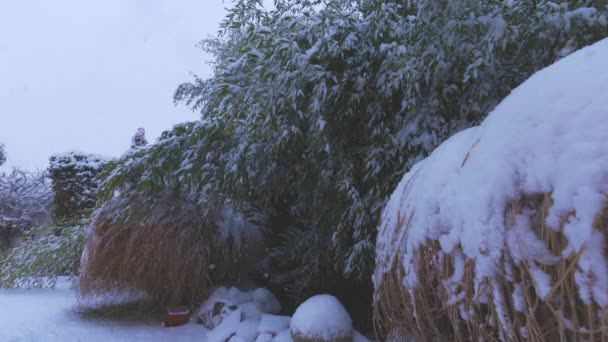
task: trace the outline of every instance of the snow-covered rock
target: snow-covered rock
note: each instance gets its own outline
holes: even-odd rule
[[[265,333],[259,333],[255,340],[255,342],[273,342],[274,336],[272,333],[267,332]]]
[[[212,318],[218,316],[224,316],[235,310],[237,307],[242,310],[245,319],[260,319],[261,313],[279,314],[281,310],[281,306],[277,298],[268,290],[264,288],[259,288],[252,291],[242,291],[234,287],[229,288],[221,287],[215,290],[209,298],[202,305],[198,311],[199,322],[206,324]],[[207,328],[212,328],[218,324],[213,324]]]
[[[237,336],[248,342],[254,341],[258,334],[258,327],[260,323],[259,318],[258,320],[244,319],[238,326],[236,330],[235,336]]]
[[[206,302],[202,304],[197,314],[198,322],[210,330],[206,337],[208,341],[227,342],[252,342],[257,341],[266,342],[287,341],[284,336],[289,334],[290,317],[274,315],[280,312],[281,306],[278,300],[269,290],[261,288],[250,291],[243,291],[234,287],[230,288],[220,287],[215,290]]]
[[[203,325],[208,329],[213,329],[220,325],[225,317],[229,316],[237,309],[241,310],[241,315],[248,317],[255,318],[260,314],[257,309],[257,304],[253,303],[253,298],[250,292],[240,290],[234,287],[230,288],[222,287],[218,287],[212,294],[201,306],[197,313],[197,322]],[[250,305],[242,305],[248,303]]]
[[[257,304],[257,303],[252,302],[248,302],[246,303],[240,304],[239,307],[242,311],[244,321],[245,320],[254,320],[259,321],[261,318],[262,312]]]
[[[351,341],[353,334],[352,321],[350,316],[338,299],[330,295],[317,295],[310,298],[299,306],[293,316],[291,321],[290,328],[292,336],[296,341]]]
[[[254,301],[263,312],[276,314],[280,313],[281,309],[280,303],[273,293],[267,289],[263,288],[258,288],[252,292],[252,296]]]
[[[235,335],[241,323],[241,310],[237,310],[233,311],[227,316],[222,320],[220,324],[207,334],[207,342],[223,342],[228,341],[231,337]]]
[[[236,288],[228,288],[222,287],[215,290],[208,300],[201,307],[198,313],[198,322],[211,330],[206,334],[206,340],[214,342],[285,342],[314,340],[315,342],[336,341],[368,342],[369,340],[359,333],[353,330],[350,316],[335,297],[327,295],[314,296],[301,305],[294,315],[295,325],[291,317],[276,315],[281,309],[280,303],[270,291],[261,288],[251,291],[242,291]]]
[[[274,338],[273,342],[293,342],[293,340],[291,334],[289,330],[285,330],[279,334]]]
[[[266,333],[270,333],[274,336],[278,335],[285,330],[289,329],[291,317],[287,316],[280,316],[268,314],[262,314],[260,324],[257,332],[261,334]]]

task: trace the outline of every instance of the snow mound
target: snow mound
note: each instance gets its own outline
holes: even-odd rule
[[[211,331],[206,334],[206,340],[212,342],[222,342],[229,341],[233,342],[242,341],[246,342],[261,341],[273,342],[290,340],[289,331],[290,317],[274,315],[280,312],[281,306],[278,300],[268,289],[260,288],[250,291],[243,291],[233,287],[229,288],[221,287],[215,290],[208,300],[203,303],[197,313],[197,321]],[[289,338],[285,337],[286,333]]]
[[[290,328],[292,336],[296,336],[317,341],[333,341],[339,339],[351,339],[353,332],[351,317],[342,305],[334,296],[328,295],[317,295],[310,298],[299,306],[293,316],[291,321]]]
[[[597,222],[608,204],[608,38],[567,57],[534,75],[511,93],[479,126],[465,130],[446,141],[427,158],[414,166],[403,178],[392,195],[383,213],[377,242],[376,269],[373,280],[377,291],[385,276],[400,262],[402,284],[409,293],[420,286],[418,270],[423,262],[420,249],[434,245],[439,251],[436,258],[439,268],[444,259],[440,254],[449,255],[453,272],[443,283],[449,297],[447,306],[461,303],[465,295],[462,285],[468,260],[474,262],[473,288],[476,296],[482,301],[493,297],[501,323],[508,325],[508,318],[500,309],[509,309],[492,289],[500,277],[514,282],[512,265],[527,264],[538,299],[545,299],[559,280],[547,273],[548,267],[577,255],[575,276],[579,299],[585,304],[595,304],[604,311],[608,306],[608,263],[605,255],[606,231],[602,232]],[[559,232],[566,244],[556,254],[538,233],[541,229],[548,233]],[[514,290],[513,301],[517,304],[523,301]],[[460,316],[467,320],[469,313],[461,310]],[[542,227],[533,224],[536,217]]]

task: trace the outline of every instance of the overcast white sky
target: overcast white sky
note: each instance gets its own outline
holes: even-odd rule
[[[211,75],[204,55],[194,45],[204,37],[215,33],[229,3],[215,0],[0,0],[0,141],[6,145],[9,162],[4,168],[17,165],[28,168],[45,168],[50,154],[75,150],[111,156],[121,155],[129,146],[131,137],[138,127],[145,127],[149,141],[155,140],[162,131],[179,122],[197,119],[199,115],[182,106],[174,108],[172,94],[179,83],[190,79],[190,71],[205,76]]]

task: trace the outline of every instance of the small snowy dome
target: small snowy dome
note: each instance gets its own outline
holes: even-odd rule
[[[310,339],[325,341],[333,341],[337,339],[350,338],[353,332],[351,317],[335,296],[327,295],[317,295],[310,298],[299,306],[293,316],[290,325],[290,329],[293,336]]]

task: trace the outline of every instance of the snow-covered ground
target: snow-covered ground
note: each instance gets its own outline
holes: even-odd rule
[[[68,279],[61,279],[55,289],[0,289],[0,341],[6,342],[19,341],[85,341],[89,342],[122,341],[170,341],[174,342],[183,341],[205,341],[206,331],[204,327],[192,322],[184,326],[175,328],[166,328],[161,326],[161,322],[153,323],[118,322],[113,320],[83,318],[75,309],[76,302],[75,293],[70,287]]]
[[[280,312],[280,304],[268,290],[242,291],[232,288],[219,288],[193,316],[188,324],[180,327],[168,328],[163,327],[160,321],[153,320],[143,321],[121,321],[114,319],[86,318],[77,311],[75,291],[70,288],[71,282],[66,278],[61,278],[54,289],[0,289],[0,342],[9,341],[85,341],[89,342],[108,341],[195,341],[222,342],[227,340],[244,342],[255,341],[291,342],[290,317],[271,314]],[[335,298],[326,295],[314,297],[302,308],[298,317],[291,328],[307,336],[311,331],[320,336],[329,336],[337,330],[346,335],[353,335],[353,342],[368,342],[370,341],[352,328],[349,315]],[[217,313],[213,313],[218,302],[224,304]],[[203,324],[194,323],[202,318]],[[328,311],[323,315],[317,314],[324,311]],[[211,325],[208,330],[204,324]]]

